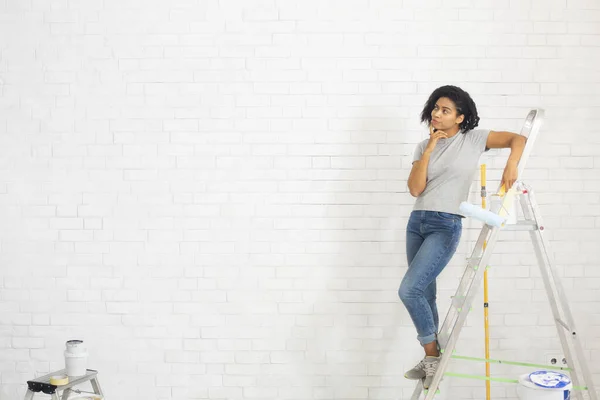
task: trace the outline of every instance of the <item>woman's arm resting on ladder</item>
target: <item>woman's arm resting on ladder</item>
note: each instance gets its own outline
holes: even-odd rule
[[[507,192],[518,178],[518,164],[526,144],[527,139],[526,137],[515,133],[503,131],[490,131],[486,144],[486,148],[510,148],[511,152],[507,161],[503,174],[501,183]]]

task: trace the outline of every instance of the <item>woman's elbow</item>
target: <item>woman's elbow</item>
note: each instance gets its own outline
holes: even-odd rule
[[[422,193],[424,189],[422,188],[417,188],[409,186],[409,192],[413,197],[417,197]]]

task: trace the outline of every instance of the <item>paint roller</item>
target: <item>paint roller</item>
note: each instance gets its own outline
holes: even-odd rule
[[[463,215],[474,218],[483,222],[491,226],[500,227],[505,223],[506,219],[492,212],[477,206],[471,204],[463,201],[460,205],[459,209]]]

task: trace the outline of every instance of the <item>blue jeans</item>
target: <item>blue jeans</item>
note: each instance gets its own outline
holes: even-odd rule
[[[436,279],[448,263],[456,251],[462,232],[462,216],[443,212],[420,211],[412,211],[407,225],[406,242],[408,269],[402,281],[398,291],[399,296],[409,313],[418,334],[417,338],[422,346],[435,341],[439,326],[439,318],[436,303]]]

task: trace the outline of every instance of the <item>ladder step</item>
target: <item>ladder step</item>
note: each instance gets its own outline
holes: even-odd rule
[[[559,324],[566,330],[570,333],[575,334],[575,332],[572,332],[572,330],[566,322],[565,322],[561,319],[558,318],[554,320]]]
[[[464,304],[465,302],[466,296],[451,296],[452,301],[451,305],[456,311],[461,312],[463,311]],[[469,312],[472,308],[472,306],[469,306]]]
[[[538,226],[536,222],[534,221],[525,220],[517,221],[517,223],[515,224],[505,224],[502,228],[503,230],[514,231],[533,231],[538,230]]]

